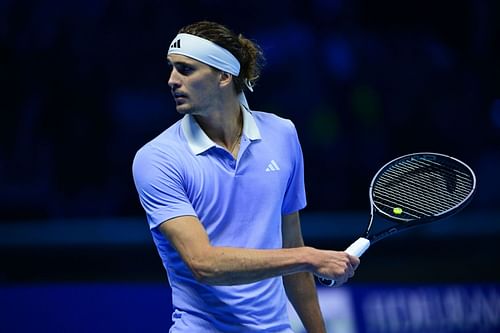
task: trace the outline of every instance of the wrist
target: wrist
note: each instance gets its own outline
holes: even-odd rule
[[[300,257],[302,261],[302,264],[307,272],[314,273],[316,269],[315,260],[315,259],[317,255],[317,250],[311,247],[302,247],[302,254]]]

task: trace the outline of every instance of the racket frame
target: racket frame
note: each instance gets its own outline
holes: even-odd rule
[[[418,226],[432,222],[439,219],[443,219],[457,213],[466,206],[471,200],[476,189],[476,177],[474,172],[468,165],[456,158],[444,154],[429,152],[422,152],[418,153],[413,153],[397,157],[387,163],[379,169],[372,179],[369,189],[370,211],[370,216],[364,234],[348,247],[345,251],[350,255],[361,256],[372,244],[393,234]],[[424,156],[428,157],[449,159],[462,166],[469,172],[472,177],[472,186],[467,197],[458,204],[436,215],[418,219],[404,219],[395,217],[386,213],[377,206],[373,198],[373,191],[375,184],[378,179],[386,170],[400,161],[418,157],[419,156]],[[384,218],[397,223],[393,226],[383,230],[375,234],[370,234],[374,219],[375,213]],[[319,282],[327,287],[331,287],[335,285],[335,280],[318,277]]]
[[[376,242],[400,231],[405,230],[451,216],[457,213],[466,206],[471,200],[475,192],[476,186],[476,176],[472,169],[466,164],[460,160],[451,156],[443,154],[430,152],[418,152],[400,156],[390,161],[380,168],[373,178],[369,187],[370,213],[370,217],[363,237],[369,239],[371,244]],[[420,160],[418,157],[425,157],[429,160],[438,158],[442,158],[451,160],[465,168],[470,174],[472,178],[472,187],[467,197],[458,204],[436,215],[418,219],[405,219],[396,217],[387,213],[380,209],[374,201],[373,192],[376,182],[383,173],[398,162],[410,159]],[[373,223],[375,213],[380,216],[386,219],[398,223],[393,226],[378,233],[371,235],[370,233]]]

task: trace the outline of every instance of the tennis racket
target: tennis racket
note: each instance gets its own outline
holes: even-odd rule
[[[359,257],[373,244],[389,236],[410,228],[439,220],[455,214],[469,203],[475,190],[476,184],[476,178],[472,169],[467,165],[458,159],[442,154],[426,152],[410,154],[396,158],[385,165],[376,173],[369,188],[369,197],[371,206],[369,221],[364,235],[358,239],[347,248],[345,252]],[[382,226],[381,231],[373,232],[374,212],[392,222],[389,226]],[[318,277],[322,284],[330,287],[334,285],[336,281]]]

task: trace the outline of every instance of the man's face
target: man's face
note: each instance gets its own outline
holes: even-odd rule
[[[193,59],[182,55],[172,54],[167,57],[172,69],[168,82],[176,104],[176,110],[182,114],[194,114],[192,115],[202,114],[206,111],[218,100],[219,92],[219,81],[220,73],[209,66]]]

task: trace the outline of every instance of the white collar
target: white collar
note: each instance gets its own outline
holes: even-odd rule
[[[216,145],[206,134],[201,128],[195,119],[192,115],[186,114],[181,121],[181,126],[190,148],[193,153],[197,155],[215,146]],[[261,139],[261,135],[254,118],[250,111],[243,107],[242,109],[243,121],[243,133],[248,139],[253,140]]]

